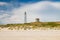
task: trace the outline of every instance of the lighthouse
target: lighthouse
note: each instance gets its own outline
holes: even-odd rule
[[[25,11],[24,16],[24,23],[27,23],[27,13]]]

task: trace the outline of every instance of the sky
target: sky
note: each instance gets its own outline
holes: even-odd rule
[[[55,21],[53,22],[60,21],[60,0],[0,0],[0,24],[5,24],[18,23],[24,23],[24,14],[26,11],[27,15],[27,22],[34,22],[36,18],[39,18],[41,22],[49,22],[53,21],[51,22]]]

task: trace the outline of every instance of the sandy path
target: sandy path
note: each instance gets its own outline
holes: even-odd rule
[[[60,30],[49,30],[47,31],[48,30],[43,31],[45,30],[38,31],[34,31],[30,30],[32,31],[1,31],[0,34],[0,40],[60,40]]]

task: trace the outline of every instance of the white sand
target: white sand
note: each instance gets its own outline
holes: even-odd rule
[[[29,30],[31,31],[27,31],[21,30],[23,31],[13,30],[14,31],[8,30],[4,30],[6,31],[1,31],[0,34],[0,40],[60,40],[60,30],[39,30],[41,31],[37,30],[35,31]]]

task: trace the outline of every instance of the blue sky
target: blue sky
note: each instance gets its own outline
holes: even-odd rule
[[[0,0],[0,24],[4,24],[15,23],[24,23],[24,13],[26,10],[27,16],[27,22],[34,22],[35,20],[35,18],[39,18],[41,22],[45,22],[56,21],[60,21],[60,0]]]
[[[54,2],[60,1],[60,0],[0,0],[2,2],[9,2],[13,1],[22,2],[31,2],[29,1],[33,2],[42,1],[56,1]]]
[[[13,1],[22,2],[26,2],[24,3],[28,2],[32,2],[43,1],[41,0],[0,0],[2,2],[9,2]]]

